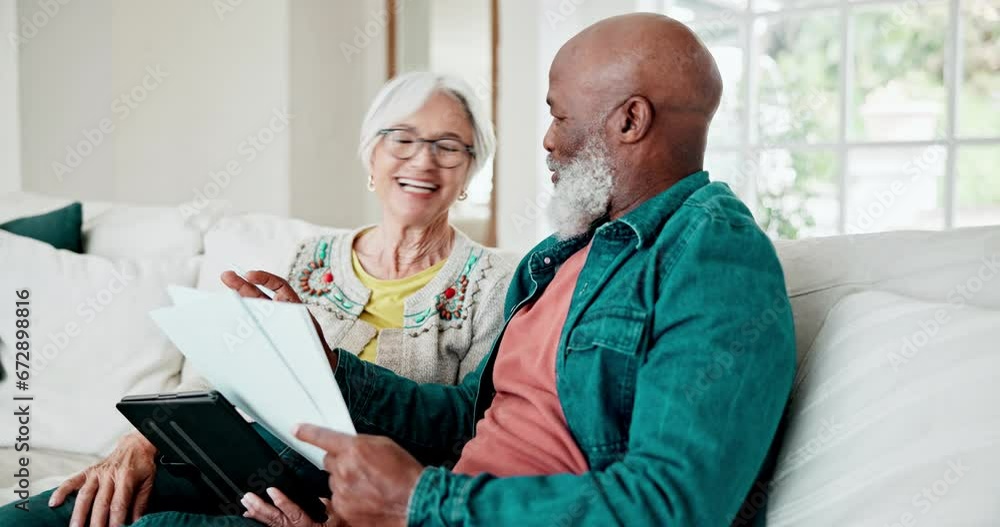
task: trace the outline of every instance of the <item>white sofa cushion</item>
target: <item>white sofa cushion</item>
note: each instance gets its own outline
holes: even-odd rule
[[[10,192],[0,194],[0,224],[17,218],[45,213],[58,209],[78,200],[29,192]],[[112,205],[106,202],[96,202],[88,201],[83,203],[83,220],[85,224],[110,209]]]
[[[180,207],[144,206],[91,201],[83,201],[83,220],[84,252],[113,259],[149,256],[190,257],[201,253],[203,249],[203,225],[206,221],[205,217],[188,218]],[[0,223],[16,218],[48,212],[64,206],[76,200],[26,192],[13,192],[0,195]]]
[[[177,385],[182,357],[146,315],[150,309],[170,304],[164,288],[169,284],[194,285],[197,270],[191,257],[173,259],[166,257],[121,260],[114,262],[98,256],[59,251],[46,244],[7,233],[0,233],[0,291],[8,308],[0,309],[0,354],[5,365],[14,365],[15,320],[14,291],[26,288],[30,290],[30,394],[34,395],[30,447],[98,455],[109,452],[115,440],[131,428],[113,406],[124,394],[165,392]],[[8,371],[8,377],[0,386],[0,414],[11,416],[15,391],[13,371]],[[0,426],[0,448],[14,444],[13,419],[5,419]]]
[[[262,214],[246,214],[222,218],[209,229],[205,236],[205,253],[198,280],[198,289],[219,290],[226,288],[219,278],[221,274],[235,265],[245,270],[264,270],[285,277],[295,256],[294,251],[300,241],[306,238],[335,231],[337,229],[315,225],[301,220]]]
[[[892,293],[869,291],[846,296],[833,308],[811,346],[805,351],[797,374],[789,410],[789,424],[782,441],[768,509],[768,526],[829,525],[1000,525],[1000,502],[996,498],[996,476],[1000,471],[1000,386],[994,379],[1000,368],[1000,311],[979,309],[963,304],[925,302]]]
[[[168,257],[172,259],[189,258],[202,253],[203,249],[203,233],[197,228],[188,224],[186,219],[177,208],[157,207],[114,206],[84,224],[84,252],[112,259],[143,257]]]
[[[850,294],[870,290],[882,290],[932,302],[960,302],[973,306],[1000,309],[1000,227],[985,227],[938,232],[896,232],[787,241],[776,243],[783,268],[795,318],[796,339],[799,356],[811,346],[832,307],[841,299]]]

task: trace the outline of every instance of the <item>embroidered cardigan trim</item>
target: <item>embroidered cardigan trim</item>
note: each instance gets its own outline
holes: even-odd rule
[[[358,318],[371,293],[360,283],[350,266],[350,254],[354,238],[367,227],[307,240],[300,245],[289,273],[289,280],[304,302],[325,307],[339,318]],[[460,329],[474,306],[479,292],[478,282],[486,276],[486,270],[491,267],[489,258],[484,258],[485,250],[456,229],[454,247],[445,265],[430,283],[406,300],[406,308],[424,307],[417,312],[404,308],[404,330],[415,336],[435,326],[429,322],[437,317],[439,330]],[[477,285],[470,288],[470,283]]]

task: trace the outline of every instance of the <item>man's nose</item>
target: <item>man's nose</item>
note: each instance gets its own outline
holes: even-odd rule
[[[551,123],[549,127],[546,132],[543,138],[543,148],[547,151],[551,153],[555,147],[553,135],[553,127]]]

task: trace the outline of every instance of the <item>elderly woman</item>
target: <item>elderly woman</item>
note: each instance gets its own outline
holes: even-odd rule
[[[331,348],[338,347],[419,382],[454,384],[478,365],[499,329],[510,268],[491,253],[449,224],[449,210],[456,200],[464,200],[471,176],[480,170],[492,154],[495,141],[489,121],[481,113],[466,85],[460,81],[427,73],[411,73],[389,83],[376,98],[362,125],[359,154],[368,173],[368,189],[376,194],[382,207],[381,224],[308,240],[300,246],[287,279],[297,298],[309,306]],[[222,279],[236,290],[245,285],[231,273]],[[264,274],[247,276],[263,285],[269,278]],[[256,293],[248,286],[242,291]]]
[[[449,223],[449,210],[456,201],[465,199],[470,179],[491,157],[495,142],[491,124],[481,112],[468,86],[461,80],[422,72],[403,75],[388,83],[376,97],[362,124],[359,154],[368,174],[368,190],[376,194],[382,207],[381,223],[306,240],[299,246],[286,281],[267,272],[248,272],[246,280],[276,290],[277,300],[306,303],[330,348],[340,348],[419,382],[455,384],[484,358],[503,321],[502,310],[511,268]],[[262,296],[254,286],[228,271],[221,278],[226,285],[247,296]]]
[[[464,199],[471,177],[482,168],[494,151],[494,133],[466,82],[428,73],[411,73],[394,79],[381,89],[367,114],[361,130],[360,156],[369,175],[368,186],[382,203],[382,223],[305,241],[299,247],[287,280],[261,270],[247,273],[248,282],[231,272],[223,273],[223,283],[249,297],[263,296],[253,283],[275,290],[275,300],[306,303],[328,348],[341,348],[419,382],[454,383],[477,366],[490,347],[503,321],[503,303],[512,268],[449,224],[449,210],[456,200]],[[220,515],[220,505],[193,482],[157,469],[155,447],[136,431],[123,437],[108,458],[68,479],[58,488],[32,497],[28,514],[8,506],[0,510],[0,525],[43,526],[87,525],[101,527],[137,520],[133,525],[197,526],[226,525],[312,525],[299,507],[277,489],[267,489],[276,506],[248,493],[245,517]],[[256,429],[306,484],[327,491],[325,474],[260,427]],[[332,510],[329,525],[338,523]]]

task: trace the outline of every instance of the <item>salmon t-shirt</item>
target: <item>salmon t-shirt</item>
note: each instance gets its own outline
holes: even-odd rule
[[[471,475],[486,473],[501,477],[565,473],[582,474],[588,470],[588,463],[569,432],[556,389],[555,366],[560,335],[565,323],[578,276],[585,262],[589,244],[564,262],[549,285],[533,303],[522,308],[510,321],[500,343],[493,373],[496,396],[477,427],[476,436],[466,444],[453,472]]]

